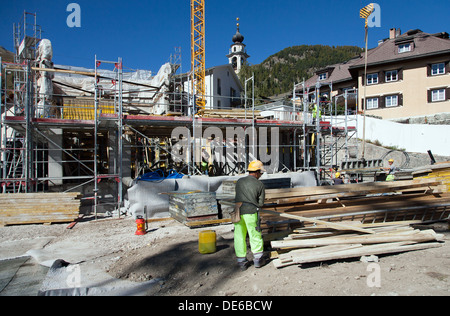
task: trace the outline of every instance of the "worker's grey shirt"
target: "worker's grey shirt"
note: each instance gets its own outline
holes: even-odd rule
[[[237,182],[235,190],[236,190],[235,202],[244,202],[240,209],[241,214],[253,214],[257,212],[258,208],[260,208],[264,205],[265,195],[265,187],[263,183],[254,177],[249,175],[249,176],[239,179]]]

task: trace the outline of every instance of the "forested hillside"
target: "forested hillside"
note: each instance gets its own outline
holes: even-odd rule
[[[344,62],[362,53],[363,49],[355,46],[341,46],[333,47],[321,45],[309,46],[311,45],[301,45],[287,48],[267,58],[263,63],[256,65],[245,65],[239,74],[240,79],[244,83],[246,78],[250,78],[254,72],[255,76],[255,93],[256,98],[275,96],[292,90],[294,82],[297,83],[314,75],[316,71],[329,65]]]

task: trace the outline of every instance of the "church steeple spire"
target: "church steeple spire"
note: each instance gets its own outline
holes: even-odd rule
[[[244,39],[244,37],[240,32],[240,27],[239,18],[237,18],[237,30],[235,35],[233,36],[232,41],[237,44],[238,43],[242,43]]]
[[[237,29],[236,34],[232,38],[233,45],[231,45],[230,52],[227,56],[229,59],[229,63],[233,65],[233,67],[238,74],[242,66],[250,56],[247,53],[245,47],[247,46],[243,44],[244,36],[240,32],[240,27],[239,18],[237,18],[237,25],[236,23]]]

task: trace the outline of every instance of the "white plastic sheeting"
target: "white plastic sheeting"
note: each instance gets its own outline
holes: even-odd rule
[[[222,182],[228,180],[236,180],[244,176],[223,176],[219,177],[197,176],[186,176],[180,179],[167,179],[160,181],[139,181],[128,189],[128,208],[127,212],[136,218],[138,216],[145,216],[144,211],[146,207],[147,213],[147,218],[161,218],[170,217],[169,210],[169,195],[163,193],[178,191],[188,191],[199,190],[205,192],[216,192],[216,194],[222,194]],[[270,175],[264,174],[261,180],[275,178],[291,178],[291,183],[292,187],[305,187],[316,186],[317,183],[314,172],[293,172],[291,173],[283,173]]]
[[[37,80],[38,90],[39,95],[38,98],[39,99],[37,108],[36,117],[48,117],[50,114],[50,107],[52,102],[53,96],[53,87],[52,80],[54,77],[54,73],[45,71],[40,71],[39,76]],[[39,44],[38,49],[38,55],[36,60],[40,68],[53,68],[53,61],[52,63],[53,51],[51,41],[47,39],[42,39]]]
[[[166,97],[169,90],[170,79],[173,74],[173,69],[169,62],[161,66],[156,76],[152,77],[152,71],[140,70],[132,72],[123,72],[123,79],[123,93],[132,97],[131,101],[141,103],[152,107],[150,111],[148,108],[139,108],[149,114],[163,114],[168,112],[169,108],[169,99]],[[73,96],[92,96],[95,90],[95,78],[77,74],[63,73],[56,73],[54,79],[55,83],[62,83],[61,88],[65,94]],[[97,70],[98,75],[112,80],[101,79],[98,84],[105,93],[114,95],[116,88],[116,83],[117,71],[107,70],[99,68]],[[95,69],[89,69],[78,67],[58,65],[55,68],[83,72],[89,72],[94,73]],[[147,86],[156,87],[154,89]]]

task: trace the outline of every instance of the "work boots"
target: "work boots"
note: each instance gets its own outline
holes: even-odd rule
[[[238,258],[237,260],[238,266],[241,271],[245,271],[250,266],[250,262],[245,258]]]
[[[267,264],[267,261],[265,257],[260,257],[262,258],[256,259],[254,260],[254,264],[255,268],[260,268]]]
[[[254,264],[255,268],[260,268],[267,264],[267,260],[264,255],[263,253],[256,253],[254,256]]]

